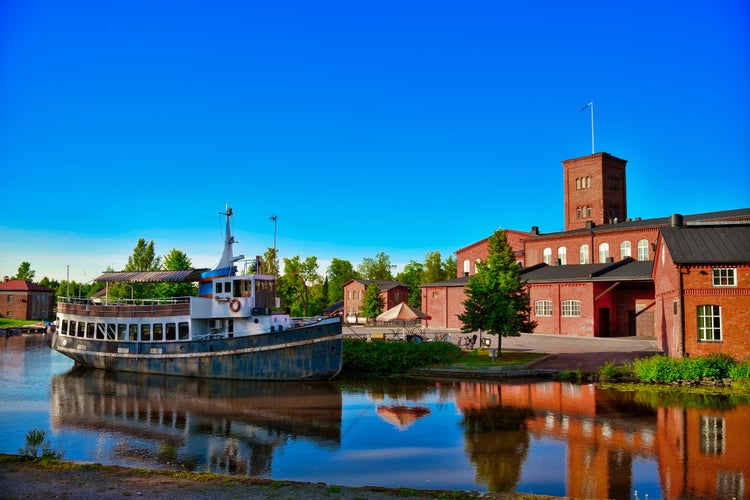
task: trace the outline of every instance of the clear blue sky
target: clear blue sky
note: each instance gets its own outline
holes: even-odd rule
[[[281,257],[316,255],[323,275],[332,256],[358,263],[383,251],[397,264],[423,260],[427,251],[438,250],[445,256],[502,228],[550,232],[563,229],[562,160],[591,154],[591,124],[586,102],[595,102],[595,148],[627,160],[628,216],[646,218],[750,207],[750,5],[747,1],[655,2],[341,1],[337,2],[5,0],[0,2],[0,275],[14,275],[22,261],[29,261],[38,276],[64,279],[69,264],[71,280],[87,281],[110,266],[122,270],[139,237],[154,241],[159,254],[182,249],[198,267],[216,265],[222,246],[218,213],[227,203],[235,209],[236,252],[254,255],[273,245],[272,214],[278,214],[278,245]]]

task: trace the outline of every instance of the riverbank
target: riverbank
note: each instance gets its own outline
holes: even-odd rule
[[[166,471],[162,470],[142,469],[58,460],[46,462],[39,460],[25,460],[16,455],[0,454],[0,499],[46,499],[50,498],[101,499],[117,499],[125,497],[141,497],[163,499],[179,497],[183,500],[226,498],[289,499],[384,500],[398,498],[406,498],[415,500],[438,499],[451,499],[456,500],[477,498],[507,500],[548,500],[560,498],[513,492],[489,493],[443,490],[417,490],[409,488],[355,487],[230,476],[215,474]]]

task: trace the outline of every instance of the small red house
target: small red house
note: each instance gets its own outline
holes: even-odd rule
[[[384,303],[383,311],[386,311],[402,302],[407,302],[408,296],[408,287],[404,284],[398,281],[382,280],[367,280],[353,279],[344,284],[344,304],[343,309],[344,319],[350,323],[363,323],[367,320],[362,315],[362,309],[364,296],[364,292],[367,286],[374,284],[380,288]]]
[[[22,280],[10,280],[6,278],[0,285],[0,317],[23,320],[44,320],[53,318],[54,298],[54,291],[46,287]]]
[[[653,272],[655,287],[656,340],[663,351],[674,357],[701,356],[716,353],[728,354],[738,360],[750,359],[750,257],[750,223],[685,226],[681,218],[676,217],[668,227],[660,229]]]

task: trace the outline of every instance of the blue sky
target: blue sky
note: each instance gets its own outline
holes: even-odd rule
[[[160,255],[176,248],[186,252],[197,267],[213,267],[222,252],[219,213],[227,203],[235,209],[236,252],[254,256],[273,244],[272,214],[278,214],[278,247],[282,257],[317,255],[322,274],[333,256],[357,263],[384,251],[397,264],[421,260],[432,249],[447,255],[502,228],[550,232],[563,229],[562,160],[591,154],[591,120],[585,103],[594,101],[595,148],[627,160],[628,216],[646,218],[750,207],[750,5],[746,1],[698,2],[578,2],[418,1],[262,2],[2,0],[0,10],[0,274],[13,275],[22,261],[29,261],[36,274],[64,280],[69,265],[71,280],[88,281],[107,268],[122,269],[140,236],[154,242]]]

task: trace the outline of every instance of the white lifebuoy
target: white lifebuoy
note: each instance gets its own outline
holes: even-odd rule
[[[239,300],[235,298],[230,301],[229,305],[229,309],[233,312],[238,312],[241,306],[241,304]]]

